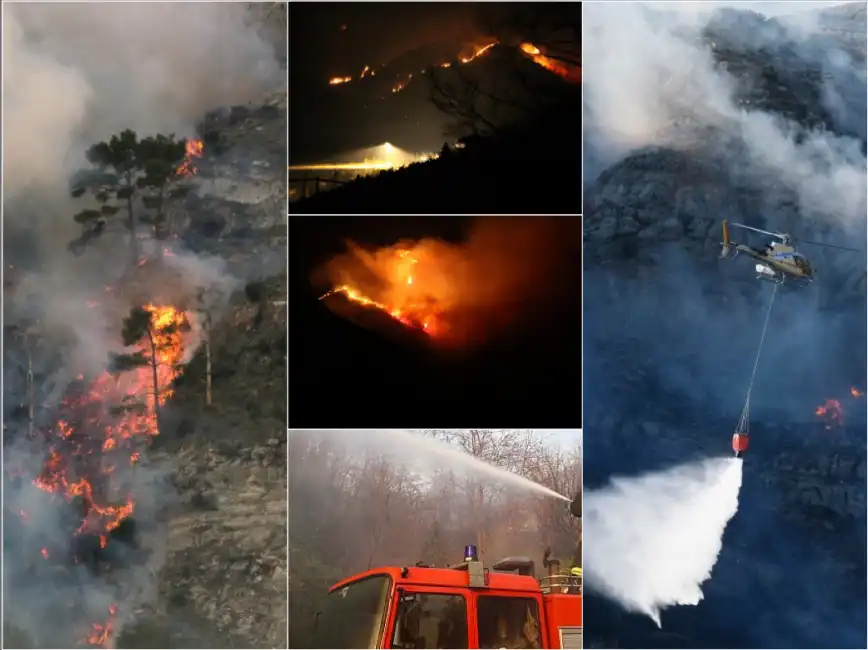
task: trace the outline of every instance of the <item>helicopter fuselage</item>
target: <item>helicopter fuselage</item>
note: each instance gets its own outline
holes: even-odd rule
[[[797,280],[801,285],[813,281],[813,271],[805,258],[796,253],[789,245],[776,244],[768,251],[762,251],[743,244],[724,243],[724,257],[731,253],[734,257],[741,252],[757,262],[756,267],[757,279],[779,284],[789,280]]]

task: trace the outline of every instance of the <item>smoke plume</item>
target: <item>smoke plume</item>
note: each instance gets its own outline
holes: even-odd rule
[[[698,130],[711,129],[720,136],[735,139],[746,148],[746,159],[772,183],[778,182],[796,190],[803,213],[813,216],[822,215],[845,227],[864,223],[866,208],[865,153],[855,138],[816,129],[806,133],[778,115],[734,102],[736,79],[716,63],[711,48],[729,47],[729,41],[710,44],[703,39],[703,28],[728,20],[733,21],[726,33],[735,44],[771,52],[788,38],[804,44],[800,49],[786,53],[789,65],[820,68],[823,79],[823,103],[843,132],[856,129],[853,135],[865,137],[865,69],[850,52],[812,41],[820,27],[816,6],[831,7],[836,3],[770,3],[740,4],[738,9],[787,14],[773,25],[759,14],[728,14],[722,2],[663,4],[626,2],[588,5],[583,12],[583,49],[585,89],[583,115],[586,160],[584,182],[591,182],[602,169],[644,146],[683,147],[683,128],[686,122]]]
[[[175,4],[130,2],[102,6],[59,3],[4,6],[3,17],[4,93],[4,191],[10,200],[31,189],[64,189],[69,173],[82,164],[82,155],[87,146],[127,127],[146,134],[174,132],[180,136],[193,136],[194,126],[207,109],[248,102],[279,82],[281,72],[272,47],[261,39],[254,26],[248,24],[245,4]]]

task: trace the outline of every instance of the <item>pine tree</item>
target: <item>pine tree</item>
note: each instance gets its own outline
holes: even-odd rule
[[[113,355],[112,372],[118,374],[144,367],[151,368],[151,387],[149,394],[153,407],[156,431],[156,435],[160,435],[161,420],[160,415],[160,399],[166,387],[160,387],[158,369],[160,364],[159,357],[160,347],[159,340],[162,336],[171,334],[177,329],[175,324],[158,328],[154,322],[152,312],[141,307],[135,307],[124,320],[121,334],[123,343],[127,348],[141,343],[146,349],[128,353]],[[134,412],[142,414],[147,412],[147,402],[143,402],[135,396],[127,396],[122,403],[113,408],[114,413]]]
[[[158,135],[140,140],[134,131],[127,129],[105,141],[92,145],[85,156],[93,167],[76,173],[71,183],[71,196],[78,199],[89,192],[99,205],[99,209],[87,208],[73,215],[74,220],[82,226],[82,234],[70,243],[69,248],[76,255],[82,254],[90,241],[99,237],[111,219],[117,219],[120,213],[125,217],[124,225],[130,236],[130,252],[134,263],[138,263],[140,256],[137,234],[141,222],[152,225],[156,239],[165,239],[167,231],[165,202],[169,199],[182,197],[189,189],[185,186],[169,187],[173,183],[182,181],[184,177],[176,173],[186,154],[186,140],[176,140],[174,135]],[[139,209],[154,210],[150,214]]]

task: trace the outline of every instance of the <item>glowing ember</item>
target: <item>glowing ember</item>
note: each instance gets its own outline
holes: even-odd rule
[[[363,69],[360,75],[360,79],[364,79],[365,77],[369,75],[371,76],[375,76],[375,71],[369,66],[366,65]]]
[[[352,81],[352,77],[348,76],[344,77],[332,77],[329,81],[329,85],[338,85],[346,83]]]
[[[392,89],[392,93],[396,93],[399,92],[405,88],[407,82],[403,81],[399,81],[394,85]]]
[[[204,144],[202,140],[187,140],[185,147],[186,151],[184,161],[180,164],[176,170],[176,174],[182,176],[191,176],[196,174],[197,170],[194,164],[194,160],[203,156]]]

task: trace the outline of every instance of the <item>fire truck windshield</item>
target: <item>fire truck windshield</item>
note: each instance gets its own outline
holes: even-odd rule
[[[410,592],[401,590],[392,638],[391,648],[432,648],[459,649],[468,647],[467,605],[464,597],[457,594]]]
[[[324,609],[320,614],[316,623],[316,648],[378,648],[386,611],[386,605],[391,586],[391,578],[387,575],[376,575],[349,584],[328,594]]]

